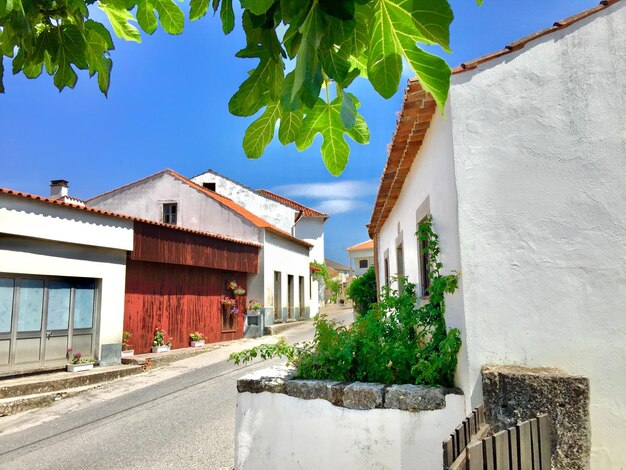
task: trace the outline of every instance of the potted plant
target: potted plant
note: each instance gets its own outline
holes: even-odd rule
[[[122,343],[122,357],[135,355],[134,354],[134,345],[132,345],[129,341],[132,336],[132,335],[129,331],[125,331],[123,332]]]
[[[162,330],[157,326],[154,333],[154,337],[151,350],[152,353],[158,353],[165,352],[170,350],[172,345],[172,337],[166,340],[167,334],[165,330]]]
[[[189,334],[191,348],[192,347],[200,347],[205,345],[205,338],[203,334],[198,332],[194,332]]]
[[[73,353],[73,349],[70,347],[67,351],[67,355],[70,363],[66,365],[67,372],[79,372],[93,369],[94,363],[94,358],[90,357],[82,357],[82,354],[79,352]]]
[[[253,299],[248,302],[247,309],[247,314],[258,314],[261,307],[260,303],[254,299]]]
[[[221,296],[220,298],[220,302],[223,307],[225,311],[230,311],[236,304],[236,300],[227,296]]]
[[[227,288],[231,290],[235,296],[241,296],[245,295],[246,291],[235,282],[237,281],[231,281],[227,283]]]

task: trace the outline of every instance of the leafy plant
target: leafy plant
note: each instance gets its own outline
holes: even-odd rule
[[[336,303],[338,299],[338,297],[341,291],[341,287],[342,285],[340,281],[336,279],[331,279],[327,282],[326,286],[330,293],[330,297],[331,301]]]
[[[73,353],[73,348],[68,348],[67,351],[67,355],[68,359],[70,362],[70,364],[86,364],[95,362],[95,359],[92,357],[83,357],[81,353],[77,352]]]
[[[132,335],[130,331],[125,331],[123,332],[122,341],[122,350],[124,351],[128,351],[134,349],[134,345],[130,343],[130,339]]]
[[[220,302],[224,307],[231,308],[235,306],[236,304],[236,300],[230,297],[226,296],[221,296],[220,298]]]
[[[367,312],[377,301],[377,289],[375,272],[373,267],[370,267],[364,274],[352,280],[347,289],[347,295],[353,302],[354,311],[357,315],[361,315]]]
[[[167,346],[171,348],[172,344],[172,338],[170,337],[168,338],[166,331],[161,329],[158,325],[155,329],[154,334],[152,346],[155,347],[160,347]]]
[[[190,333],[189,337],[191,341],[203,341],[205,337],[204,336],[202,333],[195,331],[197,332]]]
[[[259,311],[262,305],[257,301],[254,299],[253,299],[248,302],[247,310],[254,311]]]
[[[420,225],[417,235],[427,242],[431,282],[429,303],[418,306],[414,285],[403,280],[404,286],[401,292],[387,287],[383,288],[380,301],[366,313],[358,317],[349,329],[321,315],[316,321],[316,332],[312,342],[304,345],[289,345],[284,342],[274,345],[264,345],[241,352],[231,354],[230,359],[236,363],[245,362],[257,358],[284,357],[297,367],[296,377],[303,379],[324,379],[344,381],[366,381],[390,384],[405,383],[452,386],[461,342],[459,329],[447,329],[445,321],[445,294],[451,294],[457,289],[459,273],[441,274],[442,265],[438,260],[439,250],[438,239],[432,228],[432,222],[429,217]]]
[[[449,52],[449,27],[454,15],[446,0],[260,0],[240,0],[246,44],[235,56],[257,62],[228,103],[231,114],[244,117],[256,117],[244,134],[243,147],[248,158],[259,158],[273,138],[277,126],[279,142],[284,145],[294,143],[299,151],[309,148],[318,134],[322,135],[321,152],[324,163],[333,175],[340,175],[349,160],[348,138],[360,144],[368,144],[370,137],[368,126],[359,111],[360,101],[346,90],[358,76],[366,79],[381,96],[388,98],[395,94],[399,85],[404,61],[409,65],[425,89],[432,94],[441,110],[447,98],[451,71],[444,60],[421,49],[418,44],[437,45]],[[35,79],[45,69],[58,89],[73,88],[77,81],[76,69],[88,71],[90,77],[97,75],[98,88],[107,95],[112,67],[111,52],[114,48],[112,37],[103,24],[90,18],[90,11],[97,7],[105,14],[115,35],[127,41],[141,42],[141,35],[135,23],[147,34],[152,34],[159,25],[169,34],[183,33],[185,16],[175,0],[0,0],[0,92],[5,91],[2,82],[4,56],[12,58],[12,71]],[[210,8],[220,16],[224,33],[229,34],[235,27],[235,11],[232,0],[190,0],[189,19],[193,21],[204,17]],[[296,64],[292,71],[285,66],[288,60]]]

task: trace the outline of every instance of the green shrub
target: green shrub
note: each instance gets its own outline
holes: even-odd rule
[[[347,295],[353,302],[354,311],[357,315],[361,315],[369,311],[372,304],[377,303],[377,289],[375,272],[373,267],[371,267],[362,275],[352,280],[347,290]]]
[[[312,343],[289,345],[283,340],[275,345],[264,345],[238,353],[233,353],[229,358],[237,363],[246,362],[258,356],[265,358],[282,356],[297,367],[296,378],[375,382],[390,384],[408,383],[449,386],[453,385],[458,352],[461,345],[459,329],[447,330],[445,322],[445,294],[452,294],[458,286],[458,273],[441,275],[442,264],[438,262],[439,249],[437,236],[432,230],[430,218],[419,227],[418,236],[427,243],[430,273],[429,302],[419,306],[415,291],[415,286],[405,280],[402,292],[384,287],[379,303],[373,305],[368,312],[357,317],[349,329],[321,315],[316,321],[316,332]]]

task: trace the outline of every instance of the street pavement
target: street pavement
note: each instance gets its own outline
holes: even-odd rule
[[[65,470],[98,468],[117,469],[229,469],[234,468],[234,438],[236,393],[236,380],[246,373],[280,363],[280,359],[237,366],[226,360],[230,353],[264,342],[275,342],[278,337],[265,337],[260,339],[235,341],[210,352],[174,363],[166,367],[114,382],[73,398],[62,400],[49,407],[12,416],[0,418],[0,469],[61,469]],[[314,331],[313,322],[306,322],[285,331],[282,335],[290,342],[299,342],[311,339]],[[328,316],[334,319],[348,323],[352,320],[352,310],[341,310]]]

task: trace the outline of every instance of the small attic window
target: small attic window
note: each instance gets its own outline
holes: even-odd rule
[[[203,185],[204,188],[214,192],[216,191],[216,183],[214,182],[204,182]]]

